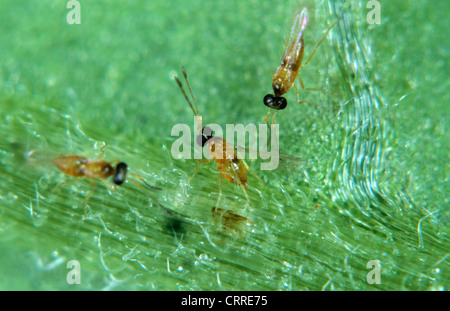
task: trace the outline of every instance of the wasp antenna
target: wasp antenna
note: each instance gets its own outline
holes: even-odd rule
[[[181,82],[176,74],[173,74],[173,78],[176,82],[178,86],[190,107],[196,117],[198,114],[199,113],[195,111],[192,104],[187,95],[183,87],[182,82]]]
[[[187,75],[185,68],[181,65],[181,70],[183,74],[185,80],[189,90],[195,106],[196,110],[197,111],[193,113],[196,115],[199,115],[198,108],[197,106],[195,97],[191,88],[190,84],[188,80]]]
[[[181,70],[185,79],[187,79],[187,74],[185,69],[183,65],[179,66],[181,67]]]
[[[172,76],[173,79],[175,80],[177,84],[180,89],[184,89],[183,88],[181,81],[179,80],[177,75],[176,74],[175,72]]]

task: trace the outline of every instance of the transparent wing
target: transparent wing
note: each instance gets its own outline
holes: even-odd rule
[[[289,37],[287,46],[284,55],[285,58],[288,54],[290,54],[294,51],[299,50],[301,42],[300,41],[307,24],[308,20],[309,14],[308,10],[304,7],[301,12],[297,14],[294,20],[290,35]]]

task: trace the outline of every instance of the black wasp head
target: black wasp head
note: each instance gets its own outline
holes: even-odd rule
[[[126,163],[121,162],[117,164],[113,178],[113,182],[118,185],[121,185],[125,181],[127,173],[127,169],[128,167]]]
[[[287,100],[283,97],[280,96],[278,97],[271,94],[267,94],[264,98],[263,100],[264,104],[270,108],[274,109],[279,110],[285,109],[287,105]]]
[[[281,97],[276,97],[276,102],[279,110],[282,110],[286,108],[287,104],[287,100],[283,97],[279,96]]]
[[[204,146],[208,141],[209,139],[213,138],[212,129],[206,126],[207,127],[203,127],[202,132],[202,134],[197,136],[197,142],[200,146],[204,147]]]

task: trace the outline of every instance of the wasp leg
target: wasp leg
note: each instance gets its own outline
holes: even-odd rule
[[[101,179],[106,185],[110,190],[111,191],[115,191],[118,189],[114,186],[116,185],[112,185],[107,181],[103,179]]]
[[[326,32],[322,38],[316,46],[314,50],[308,59],[299,69],[299,71],[307,65],[311,60],[319,47],[325,39],[332,28],[336,25],[338,21],[336,21],[328,28]]]
[[[198,164],[199,163],[209,163],[213,160],[212,159],[208,160],[204,159],[202,160],[197,160],[196,163],[196,168],[195,172],[189,179],[190,182],[199,171]]]
[[[275,117],[278,111],[279,110],[275,111],[274,112],[272,118],[272,125],[276,124],[275,123]]]
[[[306,103],[313,104],[315,103],[305,100],[300,100],[300,98],[298,88],[296,84],[294,83],[293,85],[294,91],[296,95],[297,99],[297,103],[300,104]],[[328,94],[330,94],[327,91],[318,89],[312,89],[304,88],[303,82],[300,77],[301,76],[298,76],[300,80],[301,85],[304,90],[315,90],[322,91]]]
[[[54,194],[53,193],[56,189],[57,188],[60,186],[71,184],[77,182],[75,181],[79,181],[82,177],[81,177],[71,180],[60,183],[55,186],[50,193],[50,194]]]
[[[106,143],[100,148],[100,152],[98,158],[99,159],[101,159],[104,155],[104,148],[106,147]]]
[[[97,185],[96,185],[95,181],[91,178],[89,179],[92,185],[93,186],[91,190],[87,196],[85,200],[85,213],[83,217],[84,218],[86,218],[88,206],[88,202],[90,198],[94,192],[96,188]]]
[[[264,183],[262,179],[253,172],[245,161],[244,160],[244,164],[246,167],[247,171],[260,181],[262,183]]]
[[[222,192],[222,176],[223,175],[219,174],[219,190],[218,199],[216,205],[216,209],[219,205],[219,204]]]
[[[320,91],[325,93],[329,95],[331,94],[327,91],[323,89],[315,88],[305,88],[304,83],[300,75],[300,73],[298,76],[302,89],[306,91]]]
[[[268,108],[268,110],[264,120],[265,123],[267,123],[269,118],[270,112],[270,108]]]

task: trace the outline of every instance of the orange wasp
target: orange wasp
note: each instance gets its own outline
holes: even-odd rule
[[[83,177],[104,179],[113,176],[113,182],[118,185],[120,185],[125,181],[127,173],[127,164],[123,162],[119,162],[114,169],[111,163],[101,159],[89,159],[84,157],[73,155],[60,155],[60,156],[52,160],[53,164],[61,171],[71,176],[78,177]]]
[[[127,164],[123,162],[120,162],[114,167],[112,163],[118,161],[116,160],[110,163],[101,159],[90,159],[80,156],[63,154],[53,159],[52,162],[59,170],[68,175],[81,178],[88,177],[93,185],[93,188],[85,200],[86,206],[90,197],[93,193],[96,187],[96,183],[92,179],[103,179],[103,180],[112,176],[113,178],[113,182],[117,185],[122,185],[126,179],[128,168]],[[59,185],[71,183],[77,180],[77,179],[59,184],[51,191],[53,192]]]
[[[302,89],[307,90],[311,90],[327,92],[321,89],[305,88],[299,73],[311,60],[318,48],[324,40],[331,29],[337,22],[336,22],[330,26],[324,36],[317,45],[307,61],[302,66],[302,62],[304,53],[304,43],[303,36],[308,20],[309,11],[305,8],[295,16],[290,36],[290,42],[287,46],[280,65],[277,70],[272,79],[272,86],[274,95],[270,94],[266,95],[263,100],[264,104],[268,107],[276,110],[273,116],[273,124],[275,121],[275,115],[277,111],[285,109],[287,105],[287,100],[282,95],[286,94],[293,84],[297,76],[298,76]],[[270,110],[268,110],[265,120],[266,123],[269,116]],[[306,101],[299,101],[300,104]],[[294,83],[294,91],[296,89]]]
[[[73,155],[67,155],[63,154],[58,157],[53,159],[52,162],[59,170],[71,176],[83,178],[86,177],[92,180],[96,178],[99,179],[106,179],[112,176],[114,184],[121,185],[125,182],[127,174],[138,178],[149,188],[157,190],[163,190],[160,188],[151,186],[139,175],[128,173],[128,167],[126,163],[115,160],[110,162],[100,159],[89,159],[84,157]],[[118,163],[114,168],[113,163],[118,162]],[[72,180],[67,183],[73,182]]]
[[[248,201],[248,196],[246,191],[247,187],[247,170],[250,170],[245,161],[237,156],[237,150],[220,137],[212,135],[212,130],[208,127],[203,127],[200,134],[197,137],[197,143],[203,148],[206,144],[210,154],[216,162],[218,170],[220,174],[220,188],[219,197],[217,203],[217,207],[220,199],[222,183],[222,177],[228,181],[241,187]],[[183,66],[180,67],[191,95],[195,108],[186,93],[181,82],[175,74],[173,76],[180,89],[191,109],[196,117],[200,117],[196,101],[189,83],[186,72]],[[191,179],[198,173],[198,162],[203,162],[208,163],[212,161],[212,160],[197,160],[196,165],[196,170]]]

